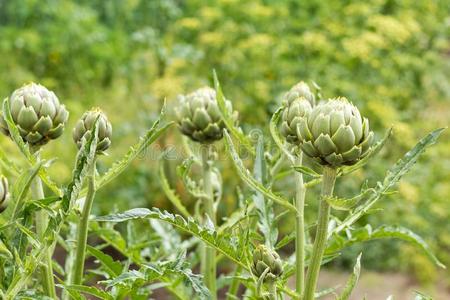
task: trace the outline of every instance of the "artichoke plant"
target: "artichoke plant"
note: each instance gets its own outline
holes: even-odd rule
[[[286,141],[297,146],[300,142],[297,134],[297,127],[301,119],[305,117],[312,109],[315,103],[315,98],[308,85],[302,81],[294,86],[290,91],[286,93],[283,99],[283,104],[284,108],[282,114],[281,133],[286,139]]]
[[[59,100],[53,92],[38,84],[30,83],[14,91],[9,98],[9,102],[12,118],[18,129],[24,141],[33,146],[45,145],[49,140],[58,138],[62,133],[68,118],[69,114],[64,105],[60,104]],[[3,115],[0,118],[0,129],[4,134],[9,135],[9,131]]]
[[[101,153],[107,150],[111,144],[112,130],[112,125],[108,120],[106,115],[98,108],[94,108],[84,113],[82,117],[78,120],[73,130],[73,139],[79,149],[82,145],[84,140],[88,140],[91,135],[91,131],[98,117],[98,134],[97,153]]]
[[[345,165],[352,165],[362,158],[367,155],[373,140],[374,134],[369,129],[369,123],[368,119],[361,117],[359,110],[345,98],[335,98],[314,107],[311,112],[306,114],[297,121],[297,137],[300,143],[301,148],[305,154],[313,158],[321,164],[336,168]]]
[[[266,275],[265,280],[274,280],[280,276],[283,272],[282,265],[282,261],[278,253],[270,249],[263,245],[258,245],[253,254],[253,261],[251,267],[252,272],[255,276],[259,278],[263,274],[268,267],[269,270]]]
[[[2,175],[1,177],[0,175],[0,213],[4,211],[7,207],[9,199],[8,184],[7,178]]]
[[[176,110],[177,121],[181,132],[196,142],[208,144],[216,141],[222,139],[225,125],[220,112],[216,98],[216,94],[215,90],[209,87],[203,87],[185,96],[181,96],[179,106]],[[226,108],[228,112],[233,118],[236,123],[237,120],[237,112],[233,112],[231,103],[229,100],[225,100]]]

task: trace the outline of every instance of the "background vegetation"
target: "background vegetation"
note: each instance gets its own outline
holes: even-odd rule
[[[100,105],[110,117],[114,130],[111,158],[102,160],[104,166],[124,151],[152,123],[165,97],[172,108],[177,104],[176,96],[211,83],[213,67],[217,71],[226,95],[240,113],[240,121],[246,130],[258,127],[267,130],[270,116],[279,103],[280,96],[299,80],[318,83],[323,97],[347,96],[373,121],[371,125],[380,138],[388,127],[394,125],[394,135],[379,158],[366,169],[371,172],[364,175],[374,180],[382,178],[385,169],[427,132],[437,127],[448,126],[450,106],[449,9],[447,1],[407,0],[336,1],[252,0],[187,0],[113,0],[109,1],[93,0],[5,0],[0,2],[0,97],[6,97],[16,88],[29,81],[39,82],[56,92],[72,113],[68,124],[70,129],[85,109]],[[417,171],[406,177],[399,186],[399,192],[384,198],[381,204],[385,211],[369,216],[371,224],[391,223],[405,225],[427,239],[440,259],[449,267],[450,259],[450,135],[446,132],[437,146],[432,148],[416,167]],[[109,212],[112,206],[122,209],[145,206],[170,207],[161,191],[157,173],[159,150],[154,147],[121,178],[100,194],[94,206],[97,211]],[[363,267],[381,270],[398,270],[399,260],[403,272],[413,272],[419,281],[431,283],[443,277],[450,284],[450,273],[437,273],[432,263],[421,253],[402,243],[376,241],[365,246]],[[61,183],[69,180],[70,170],[63,162],[72,161],[76,148],[67,129],[63,143],[50,143],[46,150],[49,157],[56,153],[60,160],[51,168]],[[236,204],[235,188],[238,182],[229,162],[221,161],[226,188],[219,214],[224,217]],[[358,189],[362,181],[346,179],[344,186],[337,192],[344,195]],[[338,260],[337,266],[350,267],[346,257],[354,257],[360,249],[353,247]],[[159,146],[179,144],[180,136],[174,129]],[[0,143],[6,153],[15,153],[11,142],[3,136]],[[315,199],[308,199],[307,213],[315,213]],[[285,220],[285,226],[291,228],[293,220]],[[176,175],[172,174],[172,186],[176,186]],[[286,188],[294,186],[287,181]]]

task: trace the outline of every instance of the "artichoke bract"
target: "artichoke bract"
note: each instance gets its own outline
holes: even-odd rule
[[[79,149],[82,145],[84,140],[88,140],[91,136],[91,132],[95,122],[98,117],[98,134],[97,153],[101,153],[105,151],[110,147],[112,134],[112,125],[108,120],[106,115],[98,108],[94,108],[84,113],[82,116],[77,122],[73,131],[73,139]]]
[[[177,121],[180,131],[194,141],[207,144],[220,140],[223,136],[223,129],[225,128],[225,124],[222,118],[217,101],[215,90],[209,87],[203,87],[185,96],[181,96],[179,106],[176,110]],[[233,112],[232,105],[229,100],[225,100],[226,108],[228,112],[233,118],[236,123],[237,120],[237,112]]]
[[[9,200],[8,183],[7,178],[2,175],[1,177],[0,175],[0,213],[4,211],[7,207]]]
[[[64,105],[61,104],[55,94],[39,84],[30,83],[14,91],[9,98],[9,102],[12,118],[18,129],[23,140],[29,144],[35,146],[46,144],[49,140],[58,138],[62,134],[69,115]],[[0,128],[3,133],[9,136],[9,131],[3,115],[0,118]]]
[[[287,142],[292,143],[290,144],[298,145],[300,142],[297,135],[297,126],[302,118],[303,118],[310,113],[315,103],[315,98],[308,85],[303,82],[301,82],[292,87],[290,91],[286,93],[283,99],[283,103],[284,109],[282,113],[281,134],[285,137]]]
[[[362,158],[367,155],[373,141],[374,134],[370,131],[368,119],[361,117],[359,110],[345,98],[335,98],[314,107],[310,113],[300,119],[297,125],[297,136],[300,142],[300,147],[305,154],[313,158],[321,164],[336,168],[345,165],[353,165]]]
[[[251,270],[254,275],[259,278],[263,274],[268,267],[269,269],[265,277],[265,280],[274,280],[283,274],[282,261],[278,253],[270,249],[263,245],[258,245],[253,254],[253,259],[251,267]]]

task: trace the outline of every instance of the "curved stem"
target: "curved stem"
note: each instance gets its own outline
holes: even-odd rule
[[[210,219],[214,226],[216,225],[216,218],[214,208],[214,202],[212,185],[211,180],[211,175],[212,171],[211,164],[212,164],[209,158],[210,146],[208,145],[202,145],[201,149],[202,153],[203,183],[204,191],[206,195],[204,204],[205,212]],[[205,261],[204,259],[205,266],[204,271],[205,269],[205,282],[211,293],[211,299],[216,299],[216,272],[215,255],[215,251],[213,247],[206,246],[205,253]]]
[[[44,259],[43,258],[44,263],[41,268],[43,285],[44,291],[46,295],[53,299],[56,299],[55,283],[54,283],[52,263],[52,247],[45,248]],[[36,212],[36,230],[37,234],[42,241],[46,240],[45,239],[45,233],[47,229],[48,223],[48,216],[46,210],[40,210]],[[45,198],[41,179],[37,175],[33,180],[31,184],[31,190],[32,198],[36,200],[40,200]]]
[[[82,284],[82,281],[84,269],[85,256],[87,240],[88,232],[88,228],[89,216],[92,208],[93,202],[95,195],[95,173],[96,169],[95,164],[95,158],[90,168],[89,173],[86,178],[88,183],[88,189],[83,208],[81,217],[77,227],[77,239],[75,255],[75,260],[72,266],[72,280],[71,284]]]
[[[304,284],[305,254],[304,250],[305,240],[304,217],[304,205],[306,189],[304,185],[303,176],[300,172],[296,172],[296,192],[295,205],[297,210],[296,215],[296,281],[296,292],[301,295],[304,291]],[[302,165],[302,153],[300,153],[296,160],[297,165]]]
[[[330,207],[326,199],[328,197],[332,195],[336,177],[336,169],[328,167],[324,167],[323,174],[323,178],[321,196],[319,209],[318,222],[316,233],[310,264],[308,270],[306,281],[306,285],[304,297],[304,300],[314,300],[314,295],[317,283],[324,250],[326,245],[328,225],[330,211]]]

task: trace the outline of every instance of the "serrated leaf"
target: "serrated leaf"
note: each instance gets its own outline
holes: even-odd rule
[[[163,133],[171,126],[175,123],[170,122],[159,128],[161,120],[164,115],[164,106],[159,117],[153,124],[151,128],[147,131],[145,135],[141,137],[138,143],[130,148],[123,158],[115,162],[111,168],[100,178],[98,180],[96,185],[96,189],[100,189],[110,182],[123,172],[131,163],[137,157]],[[83,190],[83,195],[85,192]]]
[[[278,238],[278,231],[276,222],[274,220],[275,215],[273,210],[272,203],[271,199],[266,200],[261,192],[256,191],[256,192],[253,196],[253,201],[257,210],[259,218],[258,219],[258,226],[264,237],[266,245],[270,248],[273,248]],[[264,183],[263,179],[265,175],[266,165],[265,167],[264,152],[264,140],[262,134],[258,140],[256,151],[256,156],[254,166],[254,177],[261,185]]]
[[[103,300],[114,300],[114,297],[109,294],[108,293],[97,288],[93,286],[73,285],[57,285],[69,291],[86,293],[87,294],[91,295]]]
[[[245,148],[253,156],[255,156],[255,152],[252,144],[247,137],[243,134],[241,129],[235,125],[232,116],[230,116],[225,103],[225,98],[220,85],[215,69],[213,72],[215,91],[216,89],[216,96],[219,108],[224,122],[227,128],[231,133]]]
[[[82,184],[84,179],[87,175],[88,171],[91,167],[94,167],[98,140],[98,116],[93,126],[92,130],[93,134],[91,134],[88,140],[84,139],[82,140],[82,144],[77,154],[71,182],[68,184],[66,193],[65,193],[62,201],[62,205],[64,212],[70,211],[68,210],[74,203],[78,197],[81,190]]]
[[[393,130],[392,126],[386,132],[383,138],[375,143],[371,148],[369,153],[363,158],[354,165],[350,166],[343,167],[340,172],[344,175],[349,174],[353,172],[367,164],[371,159],[379,153],[384,146],[391,135]]]
[[[342,198],[334,196],[330,197],[326,197],[325,199],[331,207],[337,210],[349,210],[355,206],[365,197],[370,193],[375,193],[375,189],[367,189],[362,192],[356,196],[352,198]]]
[[[159,168],[159,177],[162,189],[169,200],[182,215],[187,218],[192,216],[191,215],[182,203],[182,201],[176,193],[170,188],[169,183],[165,174],[164,170],[164,166],[161,162]]]
[[[99,250],[95,248],[88,245],[87,244],[87,249],[89,253],[95,257],[100,263],[106,271],[111,277],[115,277],[121,274],[122,272],[122,265],[119,261],[115,261],[110,255],[106,254]]]
[[[380,181],[375,189],[375,193],[363,204],[359,206],[340,224],[335,228],[334,232],[338,233],[352,225],[369,211],[375,203],[397,183],[403,175],[409,171],[418,159],[420,155],[424,153],[427,148],[435,143],[442,132],[445,128],[441,128],[433,131],[423,138],[408,152],[388,171],[386,176],[382,183]]]
[[[241,179],[251,188],[255,191],[263,194],[264,196],[269,198],[280,205],[285,207],[291,211],[296,212],[296,208],[288,201],[280,196],[276,195],[271,191],[263,186],[263,185],[250,175],[250,173],[245,167],[242,161],[238,155],[231,139],[228,133],[224,130],[225,141],[226,147],[227,145],[228,152],[239,174]]]
[[[347,282],[341,295],[336,299],[341,300],[348,300],[352,292],[358,281],[360,274],[361,266],[360,262],[362,253],[360,253],[357,258],[357,260],[353,269],[353,272]]]
[[[140,219],[151,218],[160,220],[171,224],[177,228],[190,234],[198,238],[221,253],[225,256],[244,268],[249,269],[246,265],[241,262],[238,249],[234,248],[231,240],[224,235],[220,235],[215,232],[211,232],[209,228],[206,228],[192,219],[185,220],[182,216],[170,214],[166,211],[162,211],[156,208],[151,209],[141,208],[136,208],[120,213],[97,217],[96,220],[100,222],[122,222],[135,219]]]
[[[435,256],[426,242],[418,235],[406,228],[398,226],[392,226],[384,225],[374,230],[369,225],[364,227],[348,231],[345,235],[341,234],[341,235],[334,234],[331,238],[326,249],[326,253],[335,253],[346,247],[348,247],[354,244],[371,240],[389,238],[397,238],[409,242],[422,249],[429,258],[438,266],[442,268],[446,268]],[[350,238],[347,236],[351,234]]]

